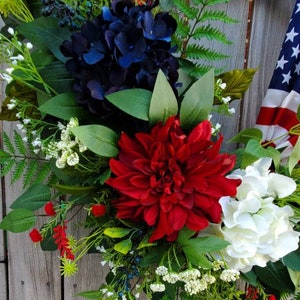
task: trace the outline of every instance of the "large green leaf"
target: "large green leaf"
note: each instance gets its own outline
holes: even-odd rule
[[[255,128],[248,128],[246,129],[241,131],[227,142],[233,142],[246,144],[250,139],[254,139],[260,141],[262,140],[262,133],[259,129]]]
[[[248,68],[250,69],[240,70],[236,69],[222,74],[217,77],[222,80],[226,84],[226,88],[223,92],[224,97],[231,96],[232,100],[237,99],[241,99],[244,93],[246,92],[250,85],[257,70],[258,69],[252,69]]]
[[[212,109],[214,96],[214,72],[212,69],[194,83],[188,90],[184,96],[181,106],[180,111],[180,119],[182,127],[186,129],[191,129],[199,123],[207,118]]]
[[[127,236],[131,231],[131,229],[119,227],[108,227],[110,228],[106,228],[103,233],[107,236],[111,237],[112,238],[121,238]]]
[[[300,139],[298,138],[296,143],[288,160],[289,173],[291,174],[294,168],[298,163],[300,159]]]
[[[73,93],[64,93],[53,97],[46,102],[42,104],[39,108],[40,111],[49,115],[65,120],[70,120],[70,118],[75,116],[79,119],[80,119],[84,118],[86,114],[84,110],[77,105],[79,104],[77,104]]]
[[[75,296],[80,297],[82,297],[86,299],[95,299],[93,300],[102,299],[100,298],[104,295],[103,294],[101,291],[97,290],[91,290],[87,291],[81,292],[75,295]]]
[[[18,32],[25,36],[29,41],[43,51],[47,52],[48,49],[53,53],[55,57],[64,62],[67,60],[62,54],[59,48],[63,41],[70,38],[70,32],[67,28],[63,28],[59,27],[58,22],[56,18],[48,17],[40,17],[29,23],[24,23],[17,28]]]
[[[3,219],[0,223],[0,229],[6,230],[15,233],[17,233],[25,231],[31,228],[35,223],[37,218],[36,217],[31,210],[25,209],[15,209],[8,213]]]
[[[296,271],[300,271],[300,249],[297,249],[297,250],[290,253],[284,257],[283,256],[282,262],[283,260],[284,265],[291,269]]]
[[[287,269],[282,263],[281,261],[278,261],[273,263],[269,262],[266,267],[262,268],[260,267],[254,266],[254,270],[257,275],[259,279],[259,280],[276,290],[283,292],[293,293],[295,289],[293,282],[292,282]]]
[[[130,251],[132,247],[132,243],[131,239],[125,239],[127,240],[123,240],[119,242],[114,245],[114,250],[115,250],[125,255]]]
[[[93,152],[101,156],[106,157],[115,157],[118,153],[118,149],[117,145],[118,141],[118,135],[114,131],[107,127],[100,125],[86,125],[72,128],[73,133],[85,146]]]
[[[144,89],[127,89],[110,94],[106,96],[107,100],[125,112],[134,117],[143,120],[148,121],[149,117],[148,115],[149,111],[150,101],[152,96],[152,92]]]
[[[166,77],[163,72],[159,70],[155,84],[150,104],[149,112],[149,116],[150,124],[153,125],[160,121],[164,122],[171,116],[177,115],[178,111],[178,105],[176,97]]]
[[[51,198],[51,194],[50,189],[47,185],[41,184],[34,184],[11,204],[10,208],[15,209],[25,209],[33,211],[38,209],[44,206]]]

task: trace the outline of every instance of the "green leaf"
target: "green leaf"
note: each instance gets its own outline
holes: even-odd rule
[[[147,235],[145,235],[142,240],[139,244],[137,248],[137,250],[148,247],[156,246],[158,244],[156,243],[150,243],[148,242],[149,238],[149,236]]]
[[[238,21],[234,19],[229,17],[226,13],[225,11],[211,10],[205,10],[201,17],[201,22],[210,21],[220,21],[226,23],[235,23]]]
[[[118,153],[118,145],[117,147],[118,139],[118,135],[114,131],[107,127],[100,125],[85,125],[81,126],[72,128],[73,133],[88,149],[97,154],[104,157],[115,157]]]
[[[103,233],[107,236],[111,237],[112,238],[121,238],[127,236],[131,231],[131,229],[124,228],[120,227],[108,227],[110,228],[106,228]]]
[[[195,82],[188,90],[184,96],[181,106],[180,113],[180,119],[182,127],[186,129],[191,129],[203,120],[207,119],[208,115],[211,111],[213,105],[214,93],[214,72],[215,71],[211,70],[202,77]]]
[[[252,285],[255,286],[257,285],[257,276],[253,270],[250,271],[246,273],[241,273],[241,276],[242,280],[246,281]]]
[[[251,139],[247,144],[244,151],[241,164],[241,168],[245,168],[253,163],[257,160],[263,157],[265,157],[267,156],[266,151],[267,150],[263,148],[258,140]]]
[[[260,141],[261,141],[263,136],[261,131],[259,129],[255,128],[248,128],[246,129],[241,131],[227,142],[233,142],[247,144],[250,139],[254,139]]]
[[[262,268],[260,267],[254,266],[254,270],[258,277],[260,281],[261,281],[269,286],[274,289],[281,292],[286,292],[293,293],[295,289],[293,282],[292,282],[287,269],[282,263],[281,261],[278,261],[274,263],[268,262],[266,267]]]
[[[97,300],[104,295],[103,294],[103,293],[97,290],[89,290],[91,291],[87,291],[81,292],[75,295],[81,297],[88,299],[93,299]]]
[[[27,38],[31,43],[35,45],[41,50],[45,52],[49,49],[53,53],[55,57],[64,62],[68,59],[63,56],[59,48],[63,41],[70,38],[70,31],[66,28],[59,27],[57,19],[52,17],[41,17],[34,20],[33,22],[25,23],[17,27],[17,31]]]
[[[59,191],[64,194],[73,195],[83,195],[89,192],[97,191],[100,188],[93,186],[80,186],[70,185],[54,184],[53,187]]]
[[[284,257],[282,259],[284,265],[291,269],[295,271],[300,271],[300,249],[296,249],[298,250],[292,252],[288,254]]]
[[[231,44],[231,42],[227,39],[226,35],[217,28],[213,27],[209,24],[204,26],[199,26],[195,31],[193,35],[193,38],[198,39],[206,38],[209,40],[216,40],[225,44]]]
[[[10,208],[15,209],[25,209],[33,211],[40,208],[44,206],[44,204],[50,200],[51,198],[51,194],[50,189],[47,185],[39,184],[34,184],[11,204]]]
[[[26,147],[23,140],[22,136],[15,131],[14,132],[14,142],[17,149],[20,155],[25,156],[27,151]]]
[[[53,237],[53,231],[48,230],[46,235],[44,236],[42,241],[40,243],[41,249],[44,251],[56,251],[58,248],[56,242],[55,244],[55,239]]]
[[[24,158],[23,160],[15,161],[15,165],[14,169],[12,173],[12,176],[11,183],[13,183],[19,179],[20,179],[26,167],[27,163],[27,162]]]
[[[219,60],[224,59],[229,57],[219,51],[209,49],[204,46],[196,44],[189,44],[186,49],[186,57],[192,59],[200,59],[213,61],[215,60]]]
[[[114,245],[114,250],[115,250],[125,255],[130,251],[132,247],[132,243],[131,239],[125,239],[127,240],[123,240],[119,242]]]
[[[148,116],[150,103],[152,92],[144,89],[127,89],[110,94],[106,96],[107,100],[123,111],[132,116],[139,119],[143,120],[148,121],[149,117]]]
[[[55,117],[65,120],[69,121],[71,117],[72,117],[76,116],[79,120],[85,117],[86,116],[86,112],[80,107],[78,105],[75,99],[75,97],[73,93],[64,93],[53,97],[43,104],[39,106],[39,110],[42,112]]]
[[[211,264],[211,263],[203,253],[198,253],[196,249],[195,248],[186,246],[187,247],[183,247],[183,251],[187,258],[189,262],[193,264],[195,266],[207,269],[210,269],[212,265]]]
[[[184,246],[182,247],[190,247],[194,248],[198,253],[206,254],[204,253],[212,252],[224,249],[225,247],[229,245],[229,243],[223,239],[220,238],[215,236],[209,236],[205,237],[202,237],[192,238],[184,241],[182,245]]]
[[[25,231],[31,228],[35,223],[37,218],[36,217],[33,213],[32,211],[25,209],[15,209],[8,213],[3,219],[0,223],[0,229],[6,230],[15,233],[17,233]]]
[[[177,115],[178,111],[178,105],[176,97],[166,77],[163,72],[159,70],[155,84],[150,104],[149,112],[149,116],[150,124],[153,125],[160,121],[164,122],[171,116]]]
[[[300,159],[300,141],[299,136],[297,140],[297,141],[294,147],[290,156],[289,155],[288,163],[289,173],[291,174],[294,168],[298,163]]]
[[[232,98],[232,100],[237,99],[241,99],[244,93],[246,92],[250,85],[256,72],[259,69],[251,69],[249,68],[244,70],[240,70],[236,69],[222,74],[217,77],[217,78],[222,80],[222,82],[226,83],[226,87],[223,92],[223,96],[226,97],[228,96]]]
[[[182,245],[187,241],[194,235],[195,235],[195,231],[193,231],[186,227],[184,227],[184,228],[180,230],[178,235],[177,242]]]

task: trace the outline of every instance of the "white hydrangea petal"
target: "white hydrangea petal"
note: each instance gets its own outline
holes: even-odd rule
[[[268,185],[268,190],[271,195],[278,195],[279,198],[283,198],[291,194],[295,191],[296,187],[296,183],[295,182],[292,178],[279,174],[274,173],[270,173],[268,182],[269,186]]]

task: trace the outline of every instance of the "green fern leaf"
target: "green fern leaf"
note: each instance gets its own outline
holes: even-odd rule
[[[26,166],[26,162],[27,163],[25,159],[17,161],[16,161],[13,172],[12,171],[12,176],[11,183],[13,183],[19,179],[20,179],[23,173]]]
[[[205,10],[202,15],[201,18],[201,22],[210,21],[220,21],[226,23],[235,23],[238,21],[228,16],[225,11],[211,10]]]
[[[23,140],[21,135],[15,131],[14,132],[14,141],[16,149],[18,150],[20,154],[26,156],[26,151],[27,153],[26,147]]]
[[[25,173],[24,171],[23,183],[23,187],[26,187],[31,184],[33,180],[38,169],[39,165],[37,160],[30,160],[30,161],[27,166]]]
[[[202,3],[200,4],[208,6],[224,3],[227,3],[231,1],[229,0],[195,0],[195,2],[193,3],[198,4]]]
[[[205,25],[207,26],[200,26],[197,28],[196,29],[193,35],[193,38],[196,39],[200,39],[205,38],[209,40],[216,40],[225,44],[232,44],[232,42],[227,39],[226,35],[219,30],[220,29],[215,28],[210,25]]]
[[[12,155],[9,153],[5,151],[0,149],[0,164],[4,163],[4,162],[10,158],[12,158]]]
[[[7,160],[2,164],[1,165],[1,177],[2,177],[8,174],[11,170],[15,163],[15,159],[13,158],[11,158]]]
[[[212,66],[205,65],[197,64],[199,65],[195,65],[195,66],[189,74],[191,76],[195,78],[199,78],[205,74],[206,73],[214,67]]]
[[[218,60],[224,59],[229,57],[228,56],[218,51],[212,50],[209,49],[203,46],[196,45],[194,44],[190,44],[192,45],[188,45],[186,51],[186,57],[188,58],[197,60],[198,59],[211,60],[209,61]]]
[[[182,18],[179,17],[179,15],[174,14],[175,19],[177,22],[176,36],[177,35],[183,37],[187,37],[189,34],[189,27]]]
[[[181,13],[183,13],[188,19],[192,20],[196,18],[197,17],[198,9],[194,7],[190,6],[188,2],[184,0],[174,0],[174,4],[178,9]]]
[[[37,171],[35,181],[39,183],[43,182],[49,175],[50,177],[51,172],[51,168],[50,163],[46,162],[45,162],[41,164],[40,165],[38,172]]]
[[[6,148],[9,153],[14,155],[16,152],[14,147],[11,141],[10,140],[9,136],[4,132],[2,134],[3,142]]]

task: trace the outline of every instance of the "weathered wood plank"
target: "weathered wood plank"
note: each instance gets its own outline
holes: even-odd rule
[[[0,300],[8,300],[7,290],[6,273],[6,267],[4,263],[0,263]]]
[[[221,24],[220,28],[225,34],[232,44],[227,46],[220,43],[214,42],[211,44],[215,50],[220,51],[228,56],[229,58],[213,64],[217,68],[223,68],[224,72],[234,69],[243,69],[245,52],[247,27],[248,7],[248,0],[234,0],[226,4],[220,5],[219,8],[226,11],[227,14],[232,18],[238,20],[238,23],[232,24]],[[231,107],[235,107],[236,113],[234,116],[219,116],[212,119],[213,123],[219,122],[221,125],[222,134],[224,135],[224,140],[226,141],[237,133],[239,128],[239,121],[240,101],[236,100],[232,102]],[[229,150],[236,146],[233,145],[224,145],[223,148]],[[210,43],[206,41],[206,43]]]
[[[75,299],[82,300],[85,298],[79,297],[75,297],[75,295],[81,292],[89,290],[97,290],[104,281],[105,283],[105,277],[108,271],[109,270],[101,265],[101,258],[99,253],[92,253],[86,255],[79,260],[78,265],[78,271],[75,276],[64,278],[64,300],[70,300]],[[70,230],[71,234],[77,239],[81,237],[87,236],[89,232],[81,227],[76,226],[76,222],[81,222],[85,219],[86,215],[86,211],[83,211],[72,220],[73,227],[71,224]]]
[[[271,0],[267,1],[255,1],[252,25],[252,29],[249,54],[248,65],[254,68],[259,67],[259,69],[248,92],[244,97],[241,115],[241,127],[242,129],[254,126],[260,106],[270,82],[278,58],[282,43],[284,39],[293,8],[295,4],[295,0],[287,0],[283,1],[279,0]]]
[[[41,250],[39,245],[34,245],[28,236],[28,232],[16,234],[7,233],[8,255],[9,293],[9,299],[22,299],[39,300],[43,299],[56,300],[61,300],[61,279],[58,271],[59,261],[57,257],[57,253],[44,252]],[[17,182],[12,185],[10,183],[10,177],[6,176],[5,180],[6,198],[7,208],[22,192],[22,182]],[[14,129],[14,124],[5,122],[3,125],[3,130],[11,136]],[[37,225],[40,226],[41,222]]]

